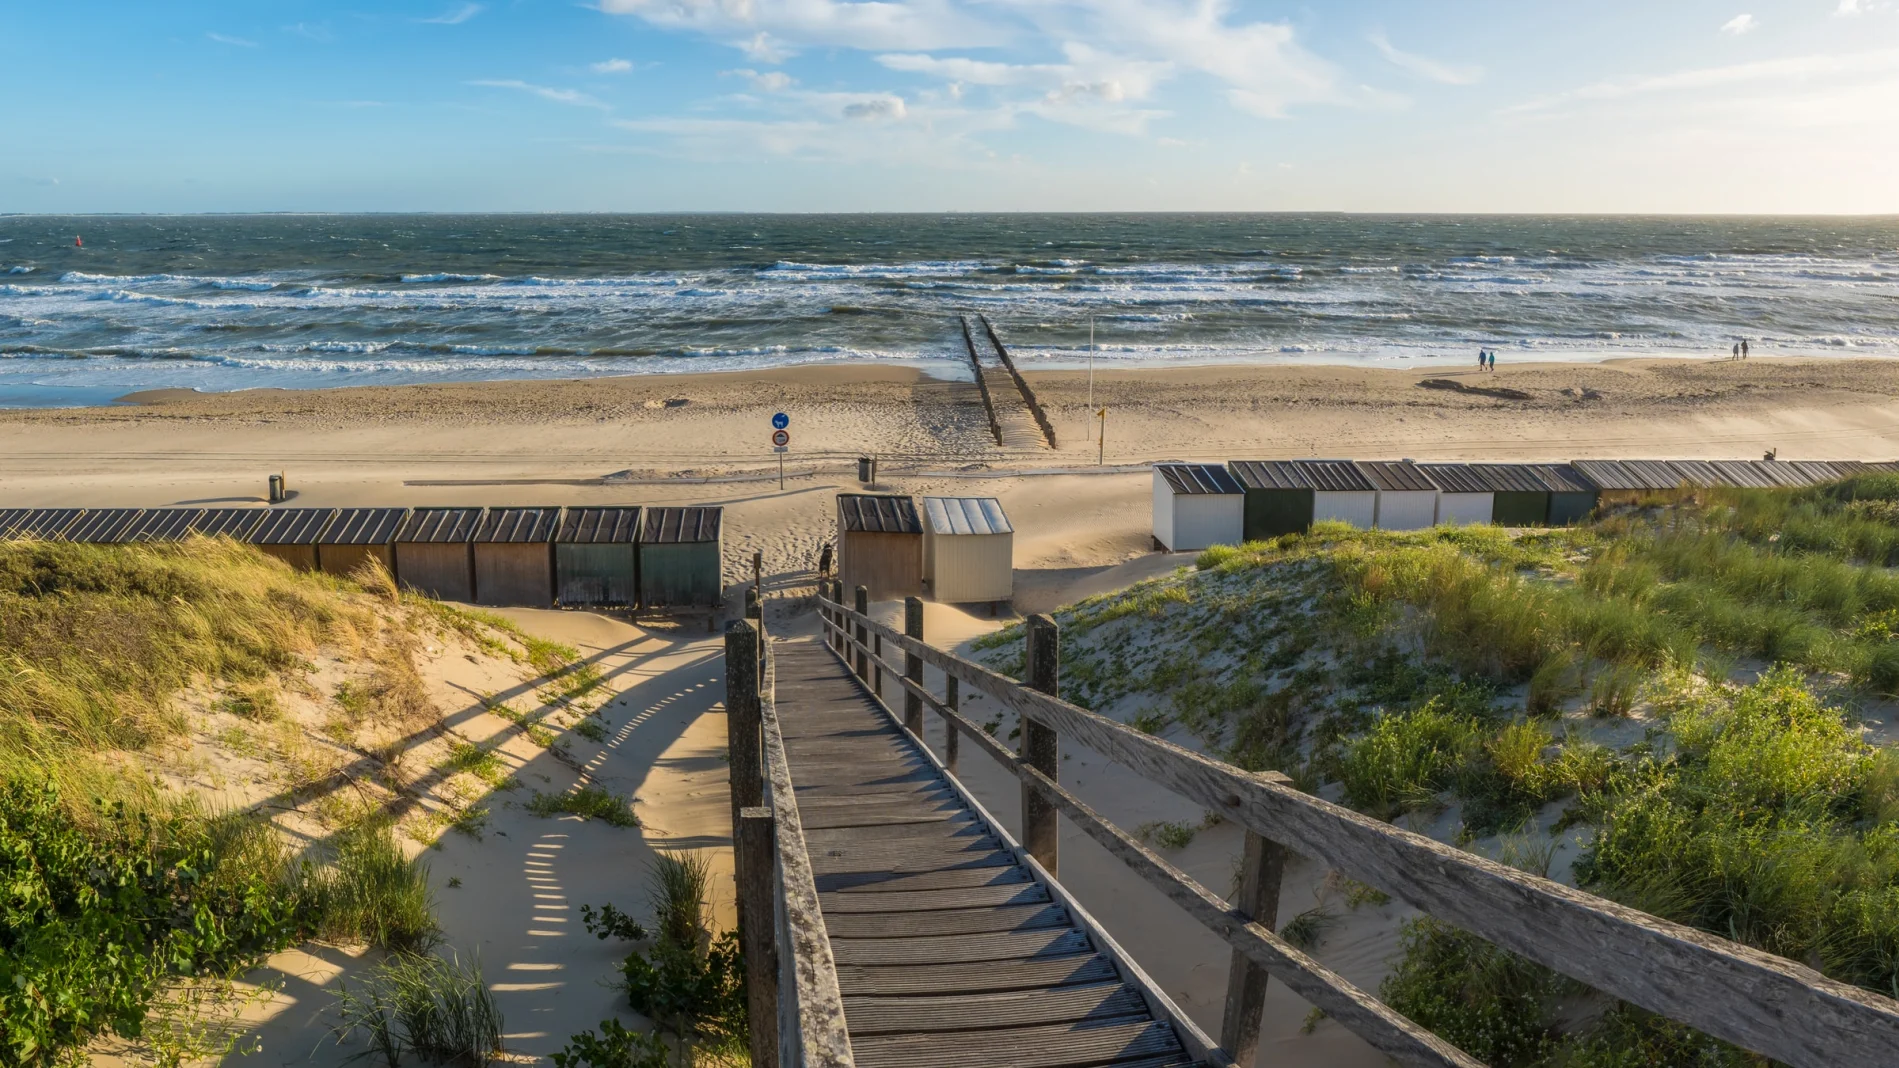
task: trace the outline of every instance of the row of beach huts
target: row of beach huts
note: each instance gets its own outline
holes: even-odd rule
[[[222,507],[0,509],[0,537],[105,544],[176,541],[192,535],[223,536],[251,545],[298,568],[348,576],[372,559],[381,563],[401,585],[442,600],[497,606],[673,607],[718,606],[723,600],[721,508],[715,507],[432,507],[418,508]]]
[[[1899,470],[1899,463],[1850,461],[1708,460],[1576,460],[1565,463],[1475,463],[1327,460],[1269,460],[1155,464],[1153,482],[1153,536],[1159,548],[1189,551],[1304,532],[1316,521],[1336,520],[1365,529],[1414,530],[1441,524],[1493,523],[1504,526],[1562,526],[1585,520],[1599,507],[1712,487],[1779,488],[1808,486],[1869,472]]]

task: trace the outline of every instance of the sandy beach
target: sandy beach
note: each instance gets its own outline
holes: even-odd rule
[[[1556,460],[1588,456],[1756,457],[1774,447],[1783,459],[1899,457],[1899,364],[1867,360],[1761,359],[1744,362],[1639,361],[1423,371],[1234,367],[1100,372],[1094,402],[1109,409],[1105,466],[1096,468],[1085,372],[1030,374],[1056,428],[1060,449],[994,447],[975,386],[887,366],[804,368],[762,373],[223,394],[155,393],[114,408],[0,411],[0,503],[25,506],[261,503],[267,474],[284,471],[300,505],[711,503],[726,508],[727,579],[735,582],[754,549],[764,553],[768,593],[809,593],[812,560],[832,534],[834,493],[856,488],[854,456],[880,458],[879,489],[908,493],[999,496],[1016,526],[1017,613],[1041,611],[1157,574],[1186,560],[1150,552],[1147,460],[1319,456]],[[637,849],[678,838],[716,849],[719,783],[663,769],[717,762],[717,682],[703,670],[709,645],[643,648],[639,629],[577,613],[521,613],[521,624],[605,656],[659,695],[691,692],[663,731],[641,731],[624,774],[653,830]],[[1217,1027],[1227,963],[1220,944],[1089,843],[1064,833],[1064,871],[1083,901],[1203,1026]],[[543,1055],[611,1005],[590,986],[611,963],[588,942],[545,961],[496,933],[490,911],[448,897],[447,927],[487,946],[485,960],[523,969],[560,966],[561,980],[507,975],[511,1030],[522,1053]],[[1306,1006],[1275,984],[1263,1045],[1278,1064],[1376,1065],[1382,1059],[1335,1025],[1302,1036]],[[1126,826],[1198,815],[1190,806],[1076,752],[1073,788]],[[1393,904],[1342,931],[1328,944],[1327,963],[1375,989],[1404,908]],[[1181,863],[1209,885],[1224,885],[1240,836],[1226,826],[1200,836]],[[631,880],[638,858],[562,872],[575,902]],[[932,605],[929,639],[950,648],[1002,622]],[[520,858],[452,841],[438,868],[473,876]],[[969,761],[968,782],[1009,823],[1015,786],[982,761]],[[267,1027],[274,1053],[303,1047],[308,1021],[280,1009]],[[769,443],[771,413],[789,413],[793,443],[783,490]],[[1289,911],[1316,895],[1325,873],[1307,864],[1288,877]],[[594,828],[505,826],[530,846],[552,833],[595,834]],[[815,631],[809,613],[780,610],[774,625],[781,635]],[[516,893],[498,905],[516,920],[532,900]],[[594,857],[578,836],[557,857]],[[635,716],[667,703],[632,694]]]

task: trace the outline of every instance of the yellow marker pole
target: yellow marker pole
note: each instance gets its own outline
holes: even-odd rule
[[[1100,423],[1100,432],[1098,442],[1098,466],[1103,466],[1105,462],[1105,418],[1108,410],[1104,407],[1097,412]]]

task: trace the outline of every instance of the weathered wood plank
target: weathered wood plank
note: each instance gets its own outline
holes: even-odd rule
[[[986,933],[963,936],[879,939],[838,939],[831,946],[839,964],[877,965],[961,963],[1031,959],[1040,956],[1065,956],[1092,950],[1092,946],[1084,933],[1070,928],[1054,928],[1019,932]]]
[[[852,892],[821,892],[820,896],[827,923],[837,916],[853,913],[915,913],[937,910],[1049,903],[1052,895],[1039,883],[1024,881],[1018,883],[989,885],[966,888],[875,893],[862,887]]]
[[[1023,686],[993,671],[908,639],[866,618],[860,623],[1024,717],[1038,721],[1144,776],[1293,849],[1528,958],[1648,1009],[1798,1068],[1882,1068],[1899,1062],[1899,1002],[1822,976],[1810,968],[1492,862],[1241,771]]]
[[[821,876],[818,880],[818,888],[825,893],[842,893],[943,890],[1000,885],[1019,885],[1032,882],[1032,877],[1020,865],[980,866],[912,872],[873,871],[859,872],[838,872]]]
[[[840,988],[849,996],[975,993],[1021,991],[1037,992],[1072,984],[1118,981],[1119,975],[1110,959],[1093,952],[1060,957],[1037,958],[1025,961],[989,961],[972,963],[889,966],[839,965]]]
[[[854,1042],[867,1035],[1011,1028],[1088,1020],[1119,1019],[1146,1014],[1147,1006],[1138,991],[1118,981],[1036,991],[1029,997],[1016,993],[922,997],[845,997],[845,1008]]]
[[[1072,1065],[1095,1065],[1121,1058],[1179,1056],[1181,1048],[1170,1024],[1146,1020],[1090,1021],[1007,1030],[863,1037],[852,1042],[860,1068],[967,1068],[971,1065],[1007,1065],[1011,1068],[1059,1068]]]
[[[1017,931],[1071,926],[1067,910],[1052,903],[914,912],[878,913],[826,913],[827,929],[835,945],[837,940],[857,938],[881,939]]]

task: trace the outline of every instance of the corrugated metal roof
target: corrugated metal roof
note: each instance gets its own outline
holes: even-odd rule
[[[1670,462],[1658,460],[1622,460],[1621,465],[1633,474],[1639,484],[1628,488],[1648,490],[1669,490],[1680,489],[1685,479]]]
[[[1599,490],[1618,491],[1639,490],[1649,488],[1640,484],[1640,479],[1620,462],[1611,460],[1572,460],[1570,465]]]
[[[997,498],[924,497],[924,512],[931,531],[939,535],[987,535],[1010,534],[1014,530]]]
[[[240,540],[268,514],[265,508],[221,508],[204,510],[191,523],[191,532],[211,537],[227,536]]]
[[[719,541],[722,520],[722,507],[649,507],[645,510],[640,542],[644,544],[702,543]]]
[[[1246,488],[1264,490],[1308,490],[1312,488],[1309,480],[1301,468],[1292,461],[1280,460],[1262,461],[1232,461],[1227,465],[1230,474]]]
[[[1549,491],[1559,493],[1594,493],[1595,487],[1588,483],[1570,464],[1535,464],[1530,465],[1534,474],[1545,486]]]
[[[922,534],[921,521],[912,498],[906,495],[838,494],[837,501],[840,528],[846,532],[870,532],[912,534]]]
[[[59,536],[64,540],[74,542],[106,544],[124,542],[129,532],[143,520],[145,510],[133,508],[115,508],[111,509],[88,510]]]
[[[1850,478],[1869,470],[1869,465],[1862,461],[1850,460],[1835,460],[1826,462],[1833,467],[1838,477],[1843,478]]]
[[[477,528],[473,541],[484,543],[514,543],[518,544],[543,543],[551,541],[559,520],[560,511],[559,507],[537,507],[533,508],[490,508]]]
[[[138,523],[121,535],[123,540],[138,542],[165,541],[182,541],[190,532],[190,525],[201,513],[203,509],[185,508],[161,508],[146,510]]]
[[[637,541],[640,531],[641,508],[634,506],[624,507],[567,508],[554,539],[557,543],[580,544],[632,543]]]
[[[1669,460],[1669,465],[1686,484],[1702,488],[1731,485],[1726,476],[1707,461],[1695,460]]]
[[[1298,460],[1293,462],[1299,469],[1302,475],[1315,491],[1327,492],[1375,491],[1375,485],[1350,460]]]
[[[60,537],[83,515],[84,510],[76,508],[60,508],[56,509],[24,509],[25,515],[16,521],[9,535],[16,538],[48,540]]]
[[[1548,485],[1538,476],[1532,464],[1471,464],[1471,474],[1492,492],[1514,492],[1543,493],[1550,492]]]
[[[1777,486],[1793,488],[1802,487],[1810,484],[1808,478],[1790,464],[1774,461],[1750,461],[1750,465],[1774,482]]]
[[[1746,488],[1771,488],[1780,484],[1758,470],[1752,462],[1736,460],[1712,461],[1709,463],[1722,477],[1721,485]]]
[[[1455,493],[1483,493],[1492,492],[1487,483],[1477,477],[1468,464],[1456,463],[1425,463],[1417,465],[1419,471],[1442,492]]]
[[[31,510],[23,508],[0,509],[0,537],[7,537],[14,526],[28,515]]]
[[[1222,466],[1210,464],[1156,464],[1153,469],[1162,475],[1172,492],[1177,495],[1235,495],[1243,493],[1244,487]]]
[[[393,541],[396,533],[408,515],[408,509],[399,507],[339,509],[334,520],[321,537],[322,544],[339,545],[386,545]]]
[[[464,543],[472,541],[484,510],[480,508],[419,508],[413,510],[398,530],[394,540],[403,543],[430,543],[447,544]]]
[[[293,545],[316,544],[336,513],[335,508],[274,508],[269,511],[263,520],[239,539],[249,544],[272,545]]]
[[[1794,468],[1808,478],[1810,484],[1816,484],[1835,481],[1848,476],[1837,461],[1796,460],[1794,461],[1774,461]]]
[[[1417,469],[1416,465],[1407,461],[1359,461],[1354,465],[1379,489],[1385,491],[1434,491],[1438,488]]]

